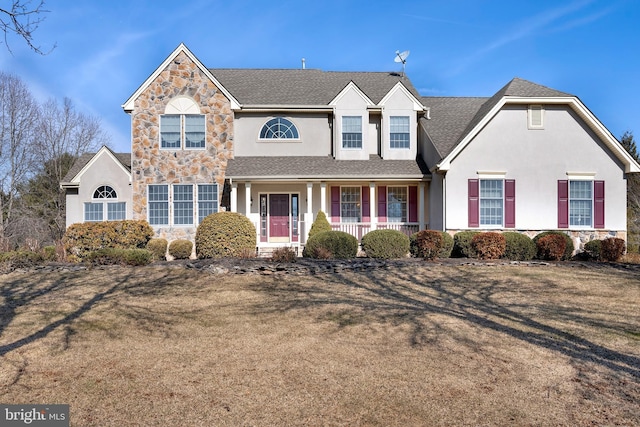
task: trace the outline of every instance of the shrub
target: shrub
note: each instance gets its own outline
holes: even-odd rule
[[[480,259],[500,259],[504,254],[506,246],[506,241],[504,237],[501,233],[493,232],[483,232],[473,236],[471,243],[472,248]]]
[[[12,251],[0,253],[0,262],[5,263],[9,271],[18,268],[28,268],[33,266],[42,264],[44,260],[42,253],[24,250],[15,250],[17,251]]]
[[[568,260],[572,258],[574,247],[573,241],[570,236],[565,233],[558,231],[549,231],[540,233],[533,238],[534,242],[538,248],[537,244],[539,239],[551,234],[558,235],[562,236],[565,240],[565,251],[561,259],[564,260]]]
[[[370,232],[363,236],[361,241],[362,247],[368,257],[373,258],[385,259],[402,258],[406,257],[409,252],[410,241],[408,236],[399,231],[390,229],[379,229]]]
[[[113,221],[82,223],[72,224],[67,230],[63,239],[66,251],[77,255],[81,258],[89,252],[105,248],[124,249],[144,248],[153,235],[153,230],[146,220],[124,220],[122,221]]]
[[[505,247],[504,258],[516,261],[527,261],[532,259],[535,257],[537,250],[536,245],[530,237],[524,234],[516,232],[504,232],[503,235],[506,245]]]
[[[191,241],[182,239],[178,239],[173,241],[169,244],[168,251],[171,256],[175,259],[188,259],[191,255],[193,247],[193,243]]]
[[[103,248],[96,251],[90,252],[83,259],[84,262],[94,266],[101,265],[120,265],[139,266],[149,264],[153,259],[153,253],[145,249],[130,249],[108,248]]]
[[[600,256],[602,260],[611,262],[615,262],[620,260],[624,254],[625,250],[625,241],[622,239],[613,237],[602,240]]]
[[[474,236],[480,232],[474,231],[462,231],[454,234],[454,244],[451,257],[475,258],[477,256],[471,244],[471,242]]]
[[[602,240],[597,239],[587,242],[584,246],[584,251],[589,259],[594,260],[601,260],[601,254]]]
[[[279,262],[284,262],[288,263],[295,262],[296,258],[297,258],[296,253],[291,247],[281,247],[274,250],[271,257],[272,261]]]
[[[416,252],[417,256],[430,260],[435,259],[439,254],[442,249],[443,241],[442,232],[434,230],[422,230],[417,233],[415,238]]]
[[[50,245],[52,246],[46,246],[42,248],[42,254],[43,260],[49,262],[58,260],[57,259],[57,253],[56,246]]]
[[[241,214],[233,212],[219,212],[207,216],[200,224],[197,229],[195,238],[196,250],[198,258],[238,257],[244,254],[251,252],[255,253],[256,241],[256,231],[254,226],[248,218]]]
[[[168,246],[168,240],[161,238],[153,238],[149,240],[145,248],[152,253],[154,257],[154,260],[165,260]]]
[[[547,234],[537,240],[536,244],[537,248],[537,258],[545,260],[552,260],[556,261],[562,259],[565,253],[566,247],[566,240],[561,234]]]
[[[332,228],[323,211],[319,211],[314,222],[313,223],[309,232],[308,238],[310,238],[314,235],[326,231],[331,231]]]
[[[332,258],[344,259],[355,258],[357,254],[358,246],[358,240],[353,236],[345,232],[339,231],[326,231],[317,234],[307,240],[303,256],[314,258],[326,257],[328,252]]]
[[[454,240],[452,236],[445,231],[441,231],[443,240],[442,243],[442,247],[438,255],[439,258],[447,258],[451,257],[452,252],[454,244]]]

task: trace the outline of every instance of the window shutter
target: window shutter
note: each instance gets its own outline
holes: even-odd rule
[[[479,227],[479,179],[468,179],[468,227]]]
[[[336,223],[340,223],[340,186],[331,186],[331,218],[332,222]]]
[[[362,208],[362,221],[365,222],[370,222],[370,198],[369,187],[367,186],[362,186],[361,192]]]
[[[558,221],[558,228],[569,228],[569,185],[567,180],[558,180],[558,215],[557,213]]]
[[[515,180],[505,180],[505,228],[515,228]]]
[[[386,198],[387,198],[386,186],[378,186],[378,222],[387,222],[387,202]]]
[[[410,186],[408,190],[408,222],[418,222],[418,186]]]
[[[594,227],[598,229],[605,228],[605,213],[604,209],[605,197],[604,181],[594,181]]]

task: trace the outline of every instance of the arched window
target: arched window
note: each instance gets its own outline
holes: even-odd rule
[[[126,202],[122,201],[122,202],[117,201],[117,193],[110,185],[103,185],[98,187],[97,187],[92,196],[93,202],[84,202],[84,220],[87,222],[122,220],[126,220]]]
[[[94,193],[93,196],[94,199],[113,199],[117,198],[117,194],[113,188],[107,185],[104,185],[97,188]]]
[[[201,113],[199,106],[193,99],[184,96],[180,96],[171,100],[165,108],[165,114],[160,116],[160,147],[164,149],[205,149],[206,124],[205,115]]]
[[[262,128],[260,134],[260,139],[298,139],[299,135],[298,130],[292,122],[282,117],[277,117],[269,120]]]

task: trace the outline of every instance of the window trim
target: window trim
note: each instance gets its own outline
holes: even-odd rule
[[[164,184],[149,184],[147,187],[147,220],[152,227],[175,227],[180,228],[197,227],[207,215],[201,218],[200,212],[201,204],[208,203],[213,203],[213,212],[209,213],[215,213],[220,211],[220,188],[216,182],[210,182],[206,183],[186,183]],[[178,224],[176,220],[176,204],[190,202],[185,200],[176,200],[176,186],[187,186],[191,187],[191,223],[182,223]],[[150,203],[167,203],[167,210],[166,223],[154,224],[151,221],[151,214]],[[149,197],[149,186],[167,187],[167,197],[166,201],[151,201]],[[201,200],[201,186],[212,186],[214,191],[212,200]]]
[[[392,150],[409,150],[411,147],[411,116],[405,115],[400,116],[399,114],[395,116],[389,116],[389,148]],[[392,132],[392,126],[393,128],[392,119],[405,118],[407,119],[407,132]],[[407,134],[407,146],[403,147],[393,146],[392,134]]]
[[[121,201],[118,197],[118,193],[114,188],[114,187],[108,184],[98,185],[92,194],[91,201],[85,201],[83,204],[83,222],[97,222],[114,221],[127,220],[127,212],[126,201]],[[123,203],[124,207],[124,218],[112,219],[109,218],[109,206],[118,205]],[[92,220],[87,220],[87,205],[101,205],[100,219]],[[96,197],[96,194],[102,194],[104,197]],[[99,192],[102,188],[103,190]]]
[[[345,185],[339,187],[340,191],[339,196],[340,194],[340,223],[361,223],[363,220],[363,214],[362,210],[363,200],[362,195],[363,191],[361,186],[353,185]],[[350,203],[355,203],[355,204],[359,211],[358,221],[345,221],[344,218],[353,218],[351,217],[347,217],[343,216],[343,203],[348,203],[343,201],[343,191],[345,188],[358,189],[358,201],[354,202],[347,202]]]
[[[178,151],[176,150],[185,151],[202,151],[206,150],[207,140],[207,120],[205,114],[177,113],[167,113],[163,114],[160,114],[159,121],[158,143],[160,151]],[[187,147],[187,131],[186,126],[187,116],[197,116],[202,117],[204,128],[203,127],[204,142],[202,147]],[[173,147],[163,147],[163,130],[162,126],[163,118],[170,116],[175,116],[179,117],[180,134],[179,141],[179,146]]]
[[[276,116],[270,118],[264,123],[260,129],[258,136],[258,142],[301,142],[300,132],[297,125],[290,118],[282,116]],[[289,129],[293,129],[297,136],[280,138],[275,138],[263,137],[263,132],[267,126],[269,122],[274,120],[286,121],[290,124]]]
[[[481,177],[478,181],[479,190],[478,191],[478,216],[479,226],[483,228],[504,228],[505,220],[505,181],[504,177],[500,178],[491,178]],[[500,208],[501,212],[499,223],[483,223],[482,205],[483,200],[500,200],[501,204]],[[496,197],[482,197],[482,182],[500,182],[500,195],[499,199]]]
[[[343,115],[340,122],[341,124],[341,131],[340,135],[341,143],[341,149],[349,151],[356,151],[363,150],[364,146],[363,115]],[[344,119],[354,119],[356,118],[360,120],[360,132],[345,132],[345,126]],[[345,134],[359,134],[360,136],[359,146],[355,147],[345,147]]]

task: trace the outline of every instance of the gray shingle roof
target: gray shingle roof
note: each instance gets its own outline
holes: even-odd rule
[[[401,76],[397,73],[383,72],[330,72],[313,69],[209,69],[216,78],[241,104],[248,105],[326,105],[336,96],[352,81],[376,104],[400,81],[416,98],[420,100],[420,95],[407,77]]]
[[[372,155],[369,160],[337,160],[329,156],[324,157],[316,156],[288,157],[240,157],[229,160],[225,174],[229,178],[250,178],[254,179],[267,178],[292,179],[351,179],[390,178],[419,179],[430,175],[427,167],[421,159],[415,160],[383,160],[378,156]]]
[[[97,153],[84,153],[76,160],[63,179],[62,182],[70,182],[91,160]],[[131,171],[131,153],[115,153],[110,150],[115,156],[122,165],[129,171]]]
[[[455,148],[493,108],[503,97],[530,97],[534,98],[557,97],[572,97],[572,95],[515,77],[490,98],[457,98],[435,97],[421,97],[422,102],[425,106],[430,107],[430,114],[431,120],[422,119],[422,123],[425,127],[432,141],[443,159]]]

